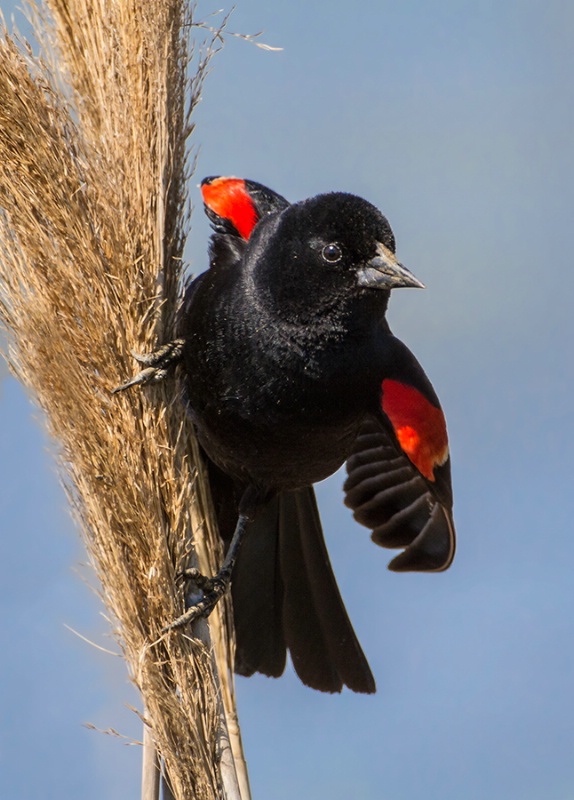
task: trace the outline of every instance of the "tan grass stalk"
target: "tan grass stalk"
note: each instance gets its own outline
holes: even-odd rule
[[[195,55],[195,67],[189,72],[194,11],[178,0],[46,0],[52,21],[44,32],[45,61],[34,58],[4,30],[0,42],[0,314],[11,335],[10,365],[44,410],[50,431],[60,444],[61,472],[102,587],[103,598],[114,619],[131,676],[141,693],[149,739],[158,749],[176,799],[249,798],[235,711],[231,671],[232,635],[219,609],[213,616],[210,638],[206,623],[197,623],[192,636],[180,631],[162,636],[161,629],[184,610],[175,577],[195,544],[200,569],[212,573],[221,557],[219,541],[209,517],[209,503],[191,428],[177,399],[173,378],[163,386],[111,396],[110,391],[135,371],[129,350],[147,351],[173,337],[175,312],[182,283],[182,253],[188,219],[186,197],[188,170],[186,142],[191,129],[190,113],[199,95],[215,39]],[[225,768],[219,762],[228,726],[234,759],[223,747]],[[241,789],[234,788],[236,770]]]

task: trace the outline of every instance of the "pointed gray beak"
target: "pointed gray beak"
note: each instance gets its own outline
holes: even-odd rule
[[[358,285],[367,288],[378,288],[387,290],[404,287],[425,288],[424,284],[417,279],[408,269],[398,262],[395,255],[382,243],[377,243],[377,255],[373,258],[362,268],[357,271]]]

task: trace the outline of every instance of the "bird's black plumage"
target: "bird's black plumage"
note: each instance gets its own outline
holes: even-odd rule
[[[325,194],[293,205],[258,183],[236,179],[210,178],[203,182],[204,201],[214,228],[210,253],[210,268],[190,285],[180,322],[186,401],[209,465],[213,496],[223,538],[230,540],[240,505],[250,518],[231,580],[237,638],[237,672],[247,675],[257,671],[276,676],[283,672],[287,650],[303,683],[324,691],[340,691],[343,685],[360,692],[374,692],[375,684],[340,597],[327,554],[312,485],[347,463],[346,501],[358,521],[372,529],[375,543],[404,550],[390,565],[395,569],[439,571],[449,567],[454,553],[450,467],[444,420],[435,392],[412,353],[392,335],[384,316],[392,287],[422,285],[396,261],[394,236],[386,219],[371,203],[346,193]]]

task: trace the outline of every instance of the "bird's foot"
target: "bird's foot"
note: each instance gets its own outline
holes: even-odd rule
[[[180,338],[169,342],[151,353],[143,354],[131,351],[132,356],[145,368],[125,383],[113,389],[111,394],[116,394],[133,386],[157,383],[163,381],[175,365],[181,361],[183,350],[184,340]]]
[[[235,530],[222,565],[218,573],[212,577],[207,577],[195,568],[183,570],[178,576],[186,580],[192,581],[198,589],[202,591],[203,597],[188,608],[185,613],[163,629],[162,633],[179,628],[201,617],[208,617],[221,597],[225,595],[230,589],[232,572],[246,527],[250,517],[250,513],[240,512]],[[244,497],[249,497],[247,491]]]
[[[162,633],[177,629],[201,617],[208,617],[221,597],[229,591],[231,580],[231,571],[224,567],[213,577],[205,576],[195,568],[186,569],[177,576],[192,582],[203,593],[203,597],[194,603],[179,617],[170,624],[162,629]]]

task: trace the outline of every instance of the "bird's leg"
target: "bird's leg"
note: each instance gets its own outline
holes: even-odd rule
[[[118,393],[136,385],[143,385],[160,382],[166,378],[170,370],[181,361],[185,339],[179,338],[168,343],[148,354],[142,354],[131,351],[132,356],[145,368],[125,383],[113,389],[112,394]]]
[[[189,607],[186,612],[169,625],[164,628],[162,633],[179,628],[200,617],[209,615],[221,597],[230,590],[232,572],[240,547],[247,524],[251,518],[250,514],[244,512],[239,515],[234,533],[221,568],[214,577],[206,577],[195,568],[184,570],[181,574],[183,578],[190,580],[203,592],[203,598]]]

